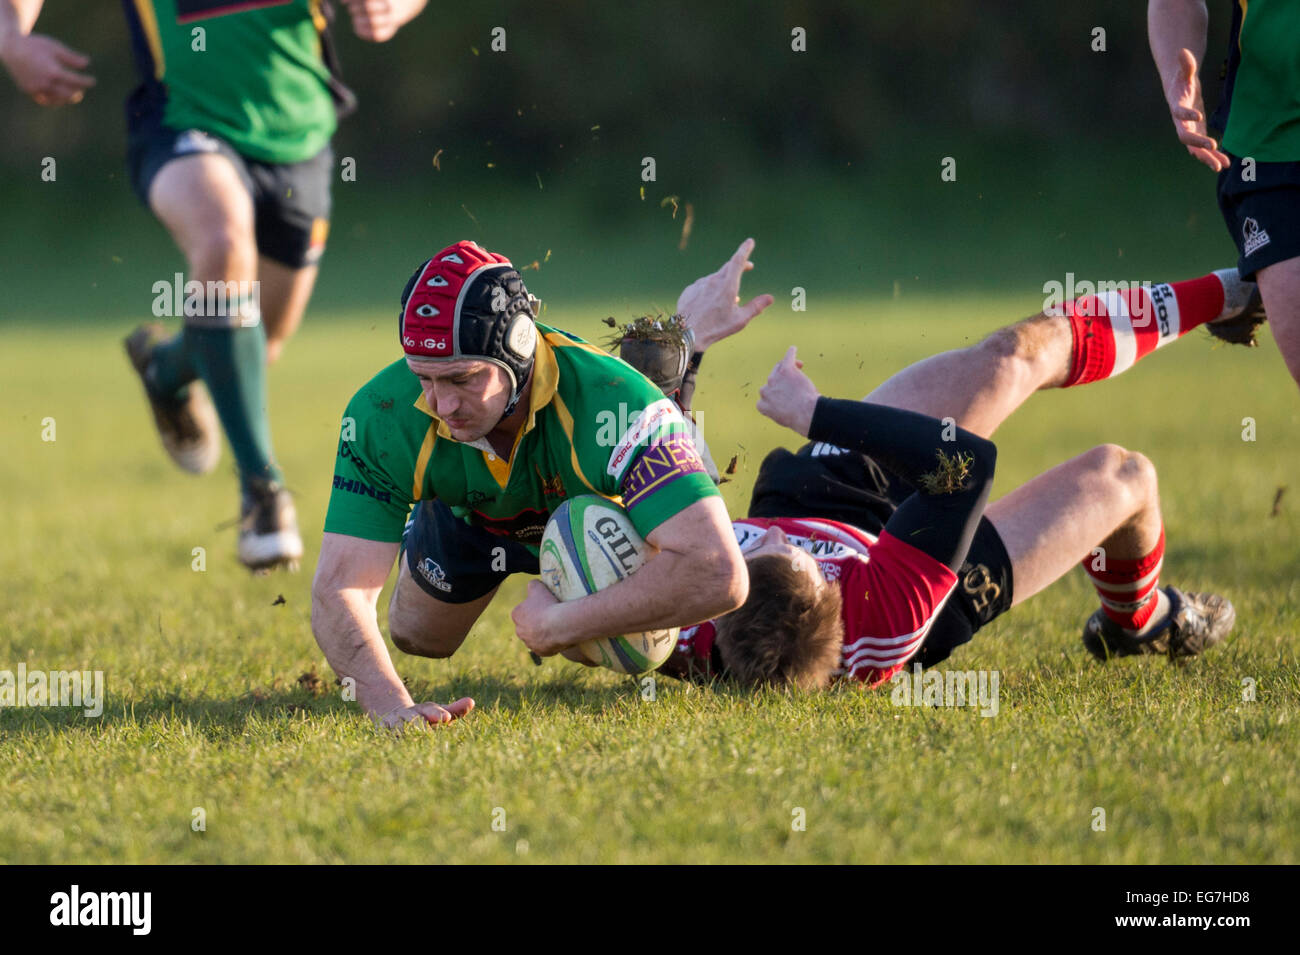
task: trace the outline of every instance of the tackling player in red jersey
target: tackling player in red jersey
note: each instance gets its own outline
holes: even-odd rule
[[[999,330],[975,346],[936,355],[895,374],[860,402],[825,398],[805,374],[793,346],[773,370],[757,404],[760,412],[812,441],[795,453],[777,448],[762,463],[747,517],[732,524],[750,573],[749,597],[739,610],[684,630],[663,673],[693,680],[726,676],[746,685],[823,686],[842,675],[876,687],[913,661],[925,667],[940,662],[990,620],[1037,593],[1082,561],[1102,603],[1084,625],[1083,644],[1098,659],[1134,654],[1195,655],[1222,640],[1236,621],[1233,606],[1220,596],[1158,586],[1165,542],[1154,466],[1143,454],[1104,444],[1059,465],[989,505],[996,450],[989,438],[1003,421],[1037,390],[1083,384],[1114,376],[1154,350],[1205,324],[1233,322],[1260,306],[1256,287],[1229,268],[1194,280],[1087,297]],[[745,326],[734,322],[724,330],[693,327],[697,342],[715,342]],[[678,397],[687,411],[701,355],[697,351]],[[725,280],[722,271],[700,282]]]

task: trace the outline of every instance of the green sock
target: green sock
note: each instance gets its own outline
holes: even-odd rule
[[[266,341],[264,328],[260,323],[251,327],[224,327],[208,328],[188,326],[184,333],[190,356],[208,388],[237,462],[242,486],[251,478],[264,477],[283,483],[283,475],[275,463],[271,443],[266,381]]]
[[[183,389],[200,376],[191,357],[185,337],[185,330],[179,334],[154,348],[148,375],[151,390],[160,396],[175,395],[184,398]]]

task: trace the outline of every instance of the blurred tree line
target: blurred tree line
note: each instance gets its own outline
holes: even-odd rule
[[[366,44],[354,37],[346,11],[336,3],[334,32],[347,80],[360,97],[359,111],[343,123],[336,145],[340,154],[365,155],[369,170],[395,176],[428,170],[432,162],[538,182],[577,163],[599,176],[607,163],[638,171],[641,156],[681,160],[690,166],[688,187],[707,188],[740,174],[838,167],[869,162],[902,139],[1014,139],[1080,144],[1146,138],[1166,144],[1171,134],[1145,37],[1145,4],[1131,0],[1084,0],[1069,5],[1027,0],[831,2],[762,0],[740,3],[628,0],[618,3],[523,3],[494,0],[459,6],[431,0],[425,11],[387,44]],[[136,81],[120,4],[87,0],[47,0],[36,29],[91,55],[98,86],[80,106],[44,111],[21,99],[9,81],[0,90],[7,139],[0,162],[26,166],[45,153],[119,167],[124,145],[121,102]],[[1215,102],[1229,3],[1212,3],[1208,95]],[[492,51],[494,27],[504,28],[505,52]],[[806,30],[806,52],[792,49],[795,28]]]

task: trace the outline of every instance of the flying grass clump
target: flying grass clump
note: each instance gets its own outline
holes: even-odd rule
[[[974,458],[973,454],[961,452],[949,455],[940,449],[936,453],[938,464],[934,470],[920,476],[919,481],[924,491],[932,495],[957,493],[966,489],[966,483]]]
[[[638,317],[620,327],[616,327],[613,319],[607,319],[606,323],[617,330],[606,339],[607,346],[611,348],[618,347],[625,341],[663,341],[675,344],[685,340],[687,331],[684,317],[679,313],[666,317],[661,313],[643,315]]]

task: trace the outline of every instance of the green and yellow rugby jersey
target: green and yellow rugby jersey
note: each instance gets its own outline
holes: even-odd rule
[[[137,64],[147,93],[163,101],[163,123],[177,130],[196,128],[228,140],[237,151],[251,159],[275,163],[294,163],[309,159],[325,147],[336,129],[337,118],[330,90],[330,73],[323,59],[322,34],[327,25],[318,0],[123,0]]]
[[[596,493],[622,503],[642,537],[694,502],[718,493],[706,472],[680,411],[656,386],[625,362],[571,335],[538,323],[539,338],[527,419],[508,460],[501,459],[484,440],[472,445],[456,441],[427,405],[420,384],[403,359],[382,370],[354,395],[345,415],[324,531],[378,541],[399,542],[412,504],[438,498],[469,523],[537,549],[550,514],[564,499],[584,493]]]
[[[1237,0],[1233,4],[1233,19],[1223,99],[1211,123],[1223,132],[1222,143],[1225,151],[1240,157],[1249,156],[1260,162],[1300,162],[1300,0]]]

